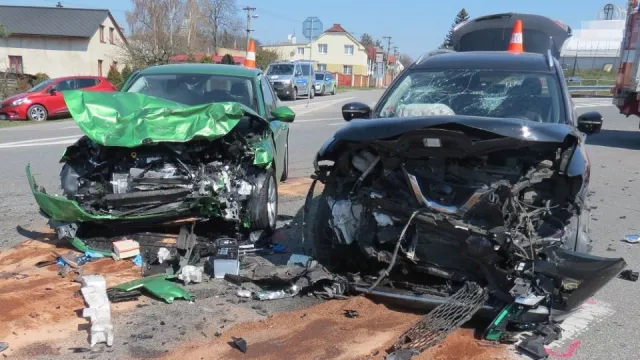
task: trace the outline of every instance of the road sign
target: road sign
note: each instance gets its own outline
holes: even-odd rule
[[[312,41],[318,38],[322,34],[323,30],[323,25],[319,18],[315,17],[308,17],[303,23],[303,35],[307,40]]]

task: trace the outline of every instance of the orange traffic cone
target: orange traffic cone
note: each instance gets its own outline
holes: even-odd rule
[[[523,43],[523,30],[522,21],[519,19],[517,19],[513,29],[511,40],[508,47],[508,51],[515,53],[520,53],[524,52]]]
[[[250,68],[256,68],[256,49],[254,40],[250,40],[248,51],[244,62],[244,66]]]

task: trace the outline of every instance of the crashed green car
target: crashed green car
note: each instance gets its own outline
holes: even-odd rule
[[[69,91],[63,93],[69,112],[85,135],[63,153],[60,177],[63,196],[50,195],[37,184],[27,166],[27,177],[36,200],[43,213],[53,220],[61,222],[113,224],[117,222],[145,222],[172,221],[195,218],[204,220],[217,219],[236,224],[238,229],[272,231],[276,228],[277,206],[277,182],[286,180],[288,173],[288,147],[289,125],[296,116],[290,108],[281,106],[268,81],[260,70],[230,65],[198,64],[174,64],[148,68],[130,75],[120,92],[109,93]]]

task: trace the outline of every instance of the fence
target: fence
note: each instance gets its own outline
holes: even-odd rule
[[[570,94],[590,94],[592,95],[605,93],[609,93],[615,85],[615,80],[588,79],[576,78],[568,78],[567,83]]]
[[[336,82],[339,87],[372,87],[376,85],[371,82],[370,76],[364,75],[349,75],[337,73],[331,73],[336,78]]]

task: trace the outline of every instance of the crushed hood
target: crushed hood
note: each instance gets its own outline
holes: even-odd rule
[[[526,120],[506,118],[492,118],[455,115],[457,116],[441,116],[394,118],[386,118],[354,120],[335,133],[334,139],[340,141],[369,141],[389,139],[411,131],[423,129],[456,125],[464,127],[486,131],[497,135],[521,140],[529,142],[542,142],[563,143],[569,135],[578,136],[573,128],[566,124],[540,123]]]
[[[239,103],[229,102],[190,106],[164,99],[137,93],[117,92],[87,92],[75,90],[62,92],[71,116],[86,136],[96,143],[104,146],[125,147],[129,148],[161,142],[188,142],[194,140],[215,140],[229,133],[245,115],[266,121],[251,109]]]

